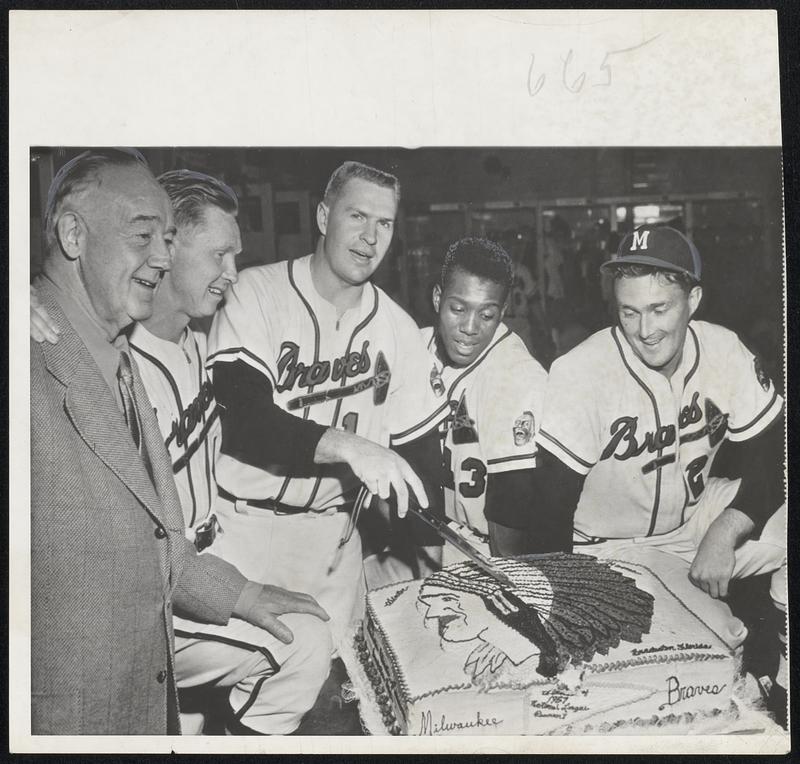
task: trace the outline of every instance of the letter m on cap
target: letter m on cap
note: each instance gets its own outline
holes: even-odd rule
[[[635,251],[639,249],[646,250],[648,246],[647,242],[650,233],[649,229],[644,231],[634,231],[630,251]]]

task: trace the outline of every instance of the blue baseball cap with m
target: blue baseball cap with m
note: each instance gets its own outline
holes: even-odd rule
[[[607,271],[624,264],[636,264],[652,266],[659,269],[684,273],[699,282],[701,278],[701,260],[697,248],[686,236],[676,229],[664,226],[644,225],[627,234],[622,240],[616,253],[612,258],[601,265],[601,269]]]

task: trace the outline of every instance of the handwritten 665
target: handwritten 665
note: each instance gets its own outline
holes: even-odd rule
[[[606,51],[601,60],[597,59],[591,64],[582,64],[575,60],[574,49],[569,49],[565,56],[561,57],[558,69],[558,77],[555,81],[555,86],[560,86],[572,93],[580,93],[586,85],[593,87],[609,87],[612,83],[612,65],[613,57],[629,53],[642,48],[657,39],[660,33],[636,45],[621,49]],[[547,62],[540,62],[537,66],[537,58],[535,53],[531,53],[527,79],[527,89],[530,96],[534,97],[544,88],[548,80]]]

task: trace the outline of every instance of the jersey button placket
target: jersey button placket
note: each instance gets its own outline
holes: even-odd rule
[[[167,677],[167,671],[163,669],[158,672],[156,676],[156,680],[159,684],[163,684],[165,681]]]
[[[155,529],[154,534],[157,539],[162,540],[166,538],[167,534],[165,530],[160,525]]]

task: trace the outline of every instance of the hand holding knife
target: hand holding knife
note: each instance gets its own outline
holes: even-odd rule
[[[466,556],[477,564],[480,569],[500,583],[504,587],[513,588],[514,584],[489,558],[476,548],[463,536],[456,529],[460,525],[450,520],[440,518],[428,510],[420,507],[410,495],[408,510],[435,530],[440,537],[454,546]],[[331,565],[331,569],[335,568],[341,556],[341,549],[349,540],[357,523],[361,511],[367,502],[369,494],[366,486],[362,486],[357,497],[345,531],[339,543],[334,561]]]

